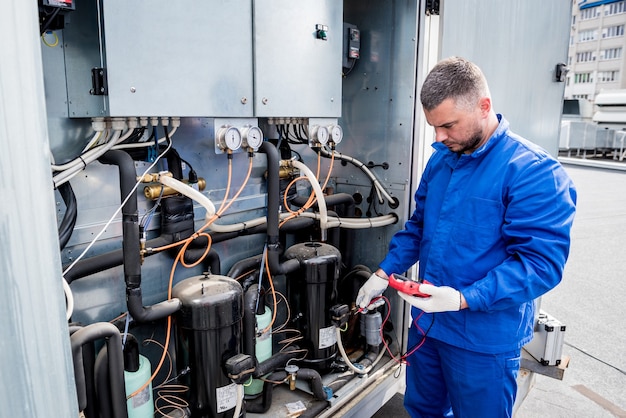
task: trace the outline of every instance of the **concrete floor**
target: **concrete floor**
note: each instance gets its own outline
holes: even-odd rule
[[[564,164],[576,185],[578,193],[577,214],[572,233],[572,243],[570,255],[562,283],[542,298],[541,308],[567,326],[563,354],[571,358],[563,380],[537,375],[532,389],[516,414],[515,418],[599,418],[626,417],[626,171]],[[375,414],[373,418],[401,418],[409,416],[402,406],[402,395],[398,394]]]

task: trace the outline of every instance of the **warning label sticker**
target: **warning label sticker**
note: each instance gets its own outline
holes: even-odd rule
[[[231,409],[235,407],[237,402],[237,388],[235,383],[229,384],[231,385],[216,388],[217,409],[217,413],[221,413]]]
[[[336,334],[335,329],[337,328],[333,325],[326,328],[321,328],[319,331],[319,349],[330,347],[336,343]]]

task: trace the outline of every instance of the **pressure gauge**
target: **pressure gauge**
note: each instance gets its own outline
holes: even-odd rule
[[[235,127],[226,127],[219,130],[218,143],[220,148],[224,150],[230,149],[228,150],[234,151],[240,148],[242,144],[242,136],[240,131]]]
[[[320,143],[321,145],[325,145],[328,141],[329,137],[329,132],[326,126],[318,126],[314,133],[313,139]]]
[[[340,125],[332,125],[330,128],[331,135],[330,135],[332,140],[335,144],[339,144],[342,140],[343,138],[343,131]]]
[[[254,149],[255,151],[259,149],[263,141],[263,134],[260,128],[253,125],[243,132],[243,143],[244,147],[248,147]]]

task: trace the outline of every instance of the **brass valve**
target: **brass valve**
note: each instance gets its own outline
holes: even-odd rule
[[[154,200],[158,199],[161,194],[161,190],[163,189],[162,196],[168,196],[173,195],[179,192],[172,188],[171,187],[158,184],[152,184],[144,187],[144,194],[146,198]],[[202,191],[206,188],[206,183],[205,179],[200,177],[197,182],[198,190]],[[190,183],[186,179],[184,183],[190,186]]]

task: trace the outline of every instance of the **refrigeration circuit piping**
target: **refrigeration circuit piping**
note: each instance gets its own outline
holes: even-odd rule
[[[205,220],[208,221],[216,214],[216,208],[209,198],[197,190],[182,182],[172,177],[161,175],[158,176],[158,181],[164,185],[168,186],[202,205],[206,210]]]
[[[143,306],[141,283],[141,270],[140,237],[138,219],[137,199],[133,195],[122,207],[123,260],[128,310],[132,317],[139,322],[149,322],[169,316],[180,309],[181,302],[176,298],[163,301],[151,306]],[[117,165],[120,173],[120,181],[121,195],[126,196],[132,193],[136,186],[136,174],[134,162],[131,156],[124,151],[116,150],[111,150],[101,157],[100,161],[105,164]]]
[[[288,271],[292,271],[300,267],[298,260],[289,260],[281,264],[279,261],[280,250],[279,231],[279,213],[280,195],[279,172],[280,164],[278,151],[275,146],[265,140],[259,148],[259,152],[266,154],[267,160],[267,250],[267,262],[272,275],[276,275],[283,274]]]
[[[126,399],[124,377],[124,367],[121,338],[119,331],[115,326],[109,323],[96,323],[86,326],[73,333],[70,338],[74,365],[74,370],[76,382],[79,410],[82,411],[87,407],[87,397],[85,379],[85,371],[83,363],[83,345],[94,341],[101,338],[105,338],[108,356],[109,382],[111,401],[113,412],[112,418],[127,418]]]

